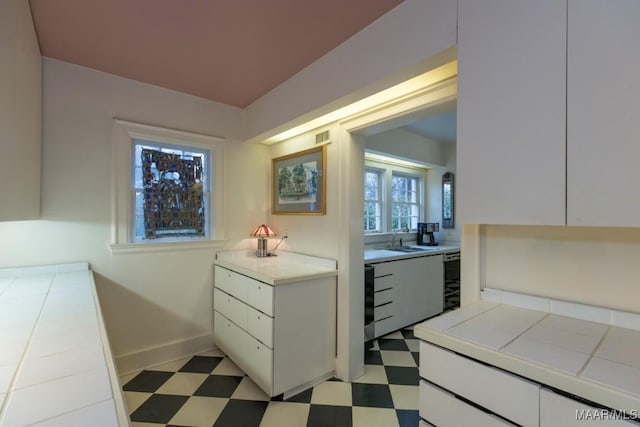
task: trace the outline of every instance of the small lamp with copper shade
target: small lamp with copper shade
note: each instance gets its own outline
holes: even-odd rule
[[[267,238],[271,237],[275,237],[276,235],[270,228],[270,227],[264,224],[260,224],[249,236],[258,238],[256,254],[257,257],[264,257],[269,256]]]

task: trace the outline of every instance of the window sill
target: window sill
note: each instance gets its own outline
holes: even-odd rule
[[[226,240],[203,240],[201,241],[179,241],[160,243],[137,243],[115,244],[110,244],[109,247],[112,254],[147,253],[181,251],[208,249],[222,249]]]

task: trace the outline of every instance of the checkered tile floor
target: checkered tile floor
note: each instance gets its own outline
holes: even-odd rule
[[[365,350],[365,374],[350,384],[331,379],[285,401],[277,398],[270,399],[236,366],[221,352],[213,352],[170,363],[121,378],[133,427],[169,426],[262,427],[305,427],[349,426],[414,427],[418,425],[418,342],[411,327],[376,340],[372,349]]]

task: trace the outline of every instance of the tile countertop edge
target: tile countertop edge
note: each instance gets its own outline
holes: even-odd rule
[[[283,269],[275,274],[273,272],[263,271],[255,263],[258,258],[250,256],[250,253],[246,251],[230,251],[232,252],[220,253],[215,261],[215,265],[231,269],[239,273],[260,281],[274,286],[304,281],[338,276],[337,264],[335,260],[309,255],[280,251],[281,257],[266,257],[261,259],[265,262],[281,263],[289,267],[294,266],[294,272],[291,268]]]
[[[436,250],[427,250],[412,252],[401,252],[383,248],[381,249],[365,249],[364,254],[364,259],[365,263],[373,263],[398,260],[421,257],[431,256],[460,251],[460,246],[441,246]],[[375,252],[382,252],[382,254],[376,255]]]
[[[424,341],[496,367],[547,386],[569,393],[614,409],[632,413],[640,410],[640,397],[577,376],[537,364],[515,356],[492,349],[464,340],[449,335],[432,329],[420,324],[414,328],[414,335]]]

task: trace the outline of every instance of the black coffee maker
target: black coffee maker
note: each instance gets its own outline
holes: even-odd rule
[[[417,223],[417,245],[428,246],[437,246],[438,242],[435,239],[433,233],[439,231],[439,223]]]

